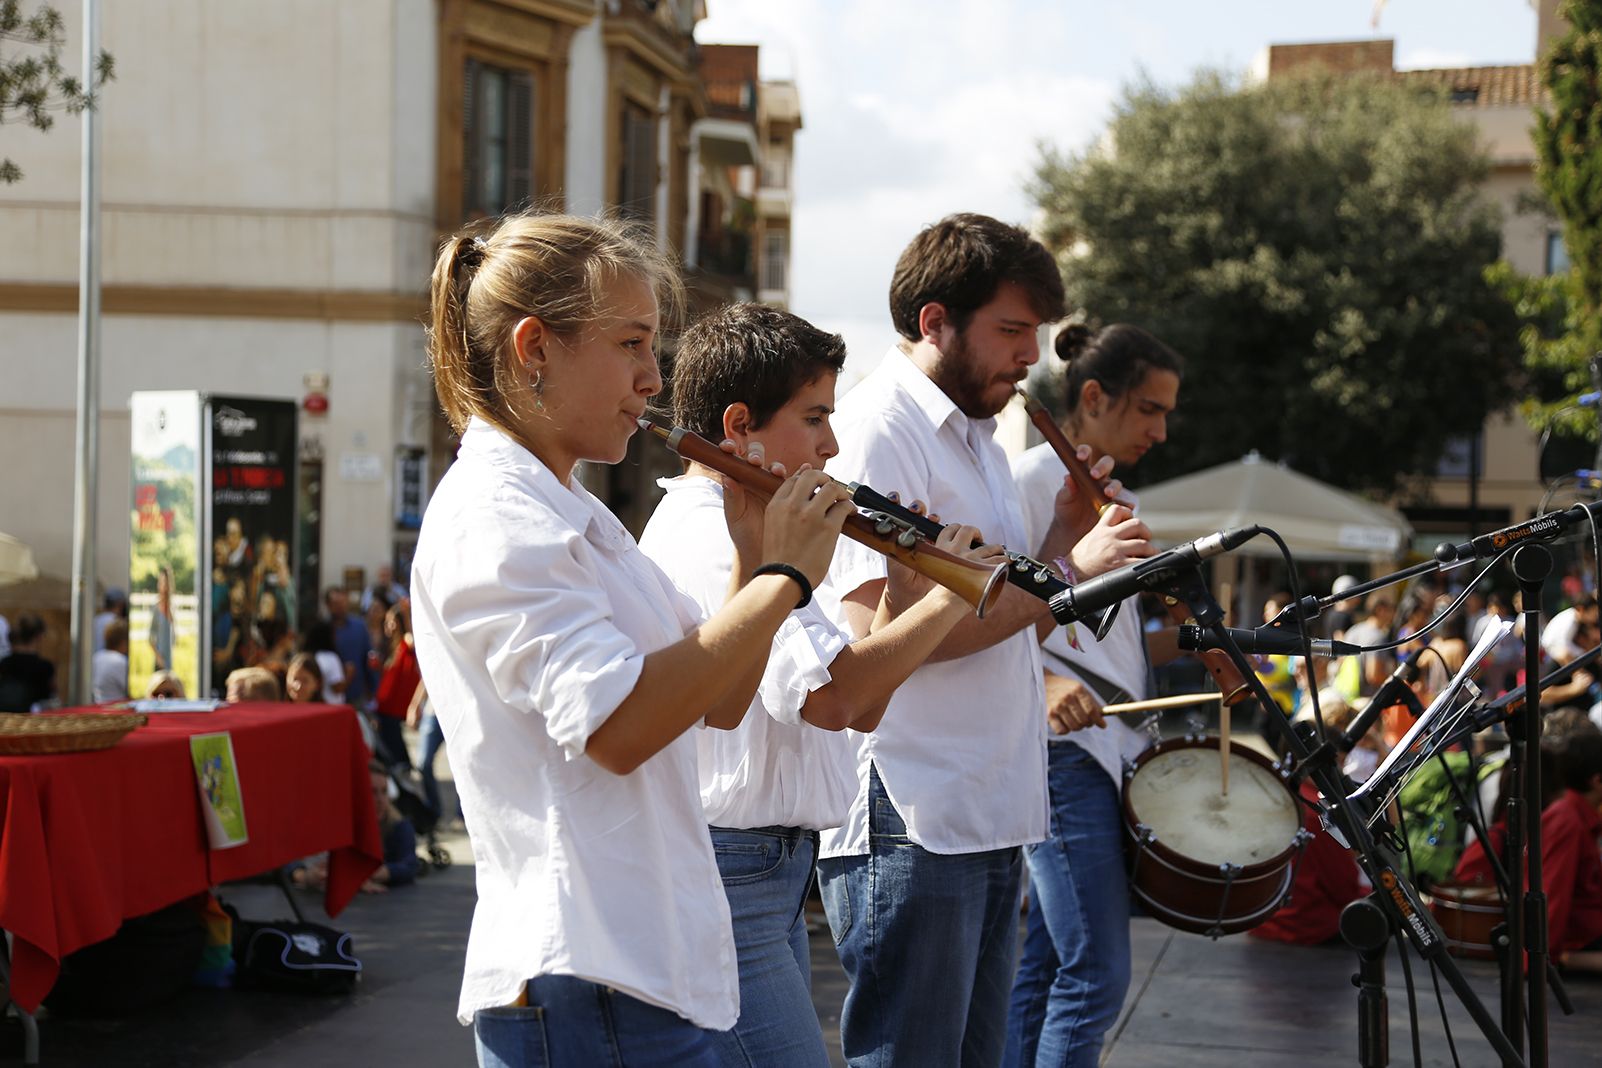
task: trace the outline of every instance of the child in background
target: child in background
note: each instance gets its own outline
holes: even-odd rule
[[[400,813],[391,800],[389,792],[390,785],[388,775],[382,764],[375,761],[369,765],[371,787],[383,841],[384,862],[362,885],[362,891],[368,893],[384,893],[391,887],[412,884],[418,876],[419,864],[416,849],[416,835],[412,824]]]
[[[323,700],[324,681],[321,669],[314,653],[297,653],[290,661],[285,676],[285,698],[292,703],[317,703]]]
[[[282,698],[278,679],[271,671],[261,667],[245,667],[231,671],[226,680],[226,700],[231,703],[246,702],[279,702]]]

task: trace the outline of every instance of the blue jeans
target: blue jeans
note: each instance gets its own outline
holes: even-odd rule
[[[738,959],[740,990],[740,1017],[733,1031],[714,1033],[714,1044],[723,1065],[763,1068],[827,1068],[829,1062],[815,1008],[811,1000],[810,957],[804,911],[805,897],[812,881],[817,848],[817,833],[791,828],[731,829],[712,827],[710,835],[731,912]]]
[[[1016,955],[1021,856],[1016,848],[957,854],[935,854],[913,843],[873,768],[868,789],[869,855],[823,859],[818,866],[823,899],[841,961],[851,983],[841,1014],[842,1051],[852,1068],[938,1068],[943,1065],[994,1066],[1000,1063],[1005,1046],[1007,1001]]]
[[[381,758],[389,768],[401,763],[408,768],[412,767],[410,755],[405,743],[404,720],[376,712],[374,718],[377,724],[377,732],[379,744],[383,751]]]
[[[426,800],[437,816],[441,818],[445,816],[437,780],[434,769],[434,762],[438,752],[444,745],[443,729],[431,706],[426,705],[419,728],[420,740],[419,766]],[[456,808],[456,817],[461,818],[460,801],[458,797]]]
[[[480,1068],[655,1068],[719,1068],[720,1063],[710,1040],[715,1033],[698,1027],[670,1010],[654,1006],[604,986],[569,976],[542,976],[528,981],[528,1006],[478,1011],[473,1020]]]
[[[1099,764],[1077,744],[1057,742],[1050,745],[1049,783],[1052,806],[1052,839],[1025,849],[1032,894],[1024,947],[1009,1011],[1007,1065],[1024,1068],[1097,1065],[1105,1034],[1118,1019],[1130,979],[1129,902],[1122,841],[1123,821],[1118,788]]]

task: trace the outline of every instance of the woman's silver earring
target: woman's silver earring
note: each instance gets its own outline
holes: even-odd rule
[[[536,371],[531,384],[535,395],[535,410],[541,412],[545,411],[545,405],[543,401],[543,378],[541,372]]]

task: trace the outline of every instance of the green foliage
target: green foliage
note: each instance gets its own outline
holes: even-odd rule
[[[1439,97],[1375,79],[1295,79],[1244,87],[1218,74],[1205,74],[1173,92],[1146,83],[1127,89],[1102,148],[1075,157],[1044,149],[1031,191],[1043,211],[1046,242],[1058,249],[1071,299],[1094,320],[1142,324],[1188,358],[1179,417],[1170,424],[1170,442],[1141,467],[1147,477],[1166,477],[1238,458],[1252,448],[1319,478],[1348,487],[1390,490],[1411,473],[1432,471],[1449,437],[1477,432],[1488,412],[1505,403],[1516,352],[1516,326],[1506,300],[1482,276],[1500,252],[1498,220],[1476,189],[1488,167],[1472,133]]]
[[[1523,278],[1506,271],[1493,279],[1514,301],[1523,324],[1521,333],[1532,398],[1521,407],[1530,425],[1574,437],[1597,434],[1596,415],[1571,406],[1573,396],[1592,387],[1587,360],[1602,347],[1602,155],[1602,1],[1569,0],[1559,8],[1571,29],[1553,42],[1540,62],[1540,77],[1551,93],[1551,110],[1537,109],[1534,136],[1537,157],[1536,182],[1561,220],[1571,268],[1564,274],[1545,278]]]
[[[59,58],[65,43],[62,18],[56,8],[44,3],[31,15],[23,13],[21,0],[0,0],[0,123],[19,121],[44,132],[53,127],[55,111],[64,109],[74,115],[96,104],[95,93],[114,76],[113,57],[103,49],[99,55],[90,86],[63,71]],[[22,172],[10,158],[0,158],[0,182],[14,183],[22,179]]]
[[[1583,300],[1578,293],[1577,271],[1543,277],[1522,276],[1506,263],[1499,263],[1487,272],[1488,281],[1511,302],[1521,324],[1519,336],[1524,355],[1524,388],[1527,394],[1519,409],[1531,427],[1549,430],[1566,438],[1593,439],[1598,429],[1595,411],[1579,408],[1574,402],[1575,395],[1592,389],[1587,359],[1602,347],[1596,316],[1582,313]]]

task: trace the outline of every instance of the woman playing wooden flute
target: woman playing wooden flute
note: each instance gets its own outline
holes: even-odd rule
[[[416,641],[424,676],[449,744],[477,866],[477,897],[458,1018],[473,1022],[482,1065],[552,1064],[717,1065],[710,1033],[731,1028],[739,1015],[738,978],[730,918],[702,811],[691,726],[733,729],[750,705],[777,630],[822,577],[850,503],[820,471],[804,469],[789,477],[765,509],[751,508],[729,530],[746,580],[708,620],[643,554],[619,521],[573,477],[577,462],[618,463],[647,403],[663,386],[654,351],[662,309],[679,302],[679,280],[655,246],[609,221],[523,214],[457,235],[444,244],[433,274],[430,355],[440,401],[461,438],[460,453],[431,500],[417,544],[412,583]],[[748,458],[760,463],[761,446],[752,440]]]

